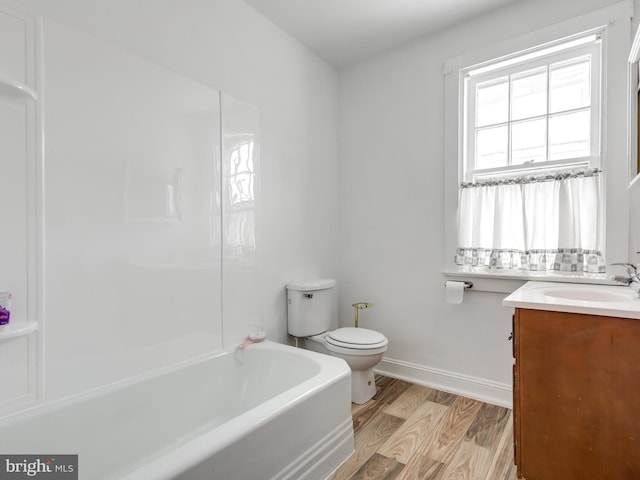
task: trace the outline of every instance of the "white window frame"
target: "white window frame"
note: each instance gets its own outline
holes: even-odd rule
[[[472,182],[478,179],[483,179],[534,172],[554,171],[566,168],[599,168],[601,164],[601,128],[602,42],[604,27],[591,31],[585,32],[547,44],[538,46],[523,52],[517,52],[506,58],[500,58],[462,69],[460,73],[463,84],[463,98],[460,104],[462,122],[461,135],[463,162],[463,178],[465,182]],[[590,155],[586,157],[575,157],[528,164],[511,165],[511,125],[534,118],[533,117],[512,121],[510,112],[511,90],[509,90],[509,119],[498,124],[508,126],[508,166],[480,169],[475,169],[476,91],[476,85],[530,70],[579,58],[589,57],[591,61],[590,80],[591,99],[590,110]],[[549,156],[549,118],[554,116],[547,105],[546,113],[537,117],[547,119],[547,159]],[[550,97],[549,91],[547,87],[547,103]],[[585,110],[580,108],[574,111]]]
[[[464,181],[463,176],[462,140],[459,134],[462,124],[460,101],[462,97],[463,87],[459,74],[460,69],[480,65],[494,58],[508,58],[512,52],[522,52],[528,49],[582,32],[603,29],[602,92],[602,111],[601,166],[604,171],[603,184],[605,193],[604,210],[604,239],[603,251],[609,263],[626,261],[631,258],[629,240],[629,214],[627,142],[627,120],[626,116],[628,84],[625,74],[628,64],[627,60],[631,36],[631,19],[633,15],[633,3],[623,1],[567,20],[533,29],[515,37],[505,37],[496,41],[470,43],[468,51],[444,62],[444,175],[443,274],[450,279],[474,278],[474,290],[501,292],[509,292],[533,276],[517,272],[474,273],[455,265],[454,258],[457,241],[457,215],[460,183]],[[550,275],[535,275],[536,280],[572,281],[572,277],[567,278]],[[612,273],[619,273],[615,267],[605,277]],[[600,282],[601,279],[583,280]]]

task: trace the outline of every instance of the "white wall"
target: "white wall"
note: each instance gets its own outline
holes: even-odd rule
[[[11,0],[12,7],[44,17],[45,211],[45,390],[49,399],[66,396],[240,342],[250,329],[263,328],[273,340],[286,341],[285,282],[297,278],[333,275],[337,267],[335,232],[337,223],[337,74],[333,69],[242,2],[233,0],[83,1]],[[214,146],[218,144],[216,119],[209,116],[216,104],[216,88],[243,102],[222,104],[246,111],[261,137],[256,200],[249,218],[256,226],[245,231],[254,236],[255,248],[225,248],[221,259],[218,245],[211,245],[208,223],[221,210],[206,207],[219,171],[211,171]],[[166,164],[166,168],[185,167],[185,186],[194,201],[188,208],[191,218],[178,223],[127,222],[122,209],[128,158],[136,165],[142,157]],[[172,101],[183,96],[194,95],[193,111],[176,113],[197,115],[176,126]],[[198,165],[182,165],[194,154]],[[227,210],[224,228],[233,221]],[[139,198],[138,211],[147,208]],[[180,108],[191,101],[182,98]],[[224,266],[221,288],[220,265]]]
[[[356,301],[371,301],[376,307],[363,313],[361,323],[384,333],[390,340],[389,348],[381,369],[505,404],[510,402],[511,368],[511,344],[506,340],[511,330],[511,310],[501,306],[503,294],[468,291],[462,305],[445,304],[442,272],[455,252],[455,245],[444,245],[445,210],[444,107],[445,86],[443,68],[445,61],[477,49],[501,42],[615,2],[594,0],[586,2],[529,1],[516,3],[454,28],[341,71],[339,82],[339,152],[340,224],[343,272],[339,279],[341,290],[340,319],[346,326],[351,320],[350,304]],[[620,205],[621,242],[626,242],[626,185],[620,184],[610,197]],[[624,90],[624,51],[615,60],[622,71],[608,81]],[[625,172],[624,146],[619,146],[609,167]],[[619,96],[617,117],[624,126],[624,98]],[[624,143],[624,139],[614,135],[615,142]]]

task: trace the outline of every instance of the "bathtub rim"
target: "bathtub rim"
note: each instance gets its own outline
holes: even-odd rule
[[[19,417],[32,413],[35,414],[41,411],[53,410],[73,404],[99,397],[141,382],[154,379],[212,359],[234,353],[239,346],[234,345],[233,346],[209,352],[149,371],[136,374],[130,377],[124,378],[105,385],[102,385],[69,395],[51,400],[42,400],[18,410],[0,413],[0,429],[5,422],[15,421]],[[262,342],[250,345],[245,348],[260,348],[260,345],[273,346],[277,349],[286,350],[290,348],[306,356],[305,352],[313,352],[312,358],[318,353],[306,349],[266,339]],[[326,355],[319,354],[323,357],[334,358]]]
[[[211,430],[201,434],[168,452],[161,452],[152,458],[145,458],[143,462],[132,466],[133,468],[122,473],[119,480],[138,480],[141,476],[161,480],[173,478],[195,464],[205,461],[213,451],[221,450],[261,427],[280,414],[303,402],[316,393],[351,376],[351,370],[344,360],[308,350],[270,341],[266,341],[251,345],[246,348],[286,350],[293,349],[299,354],[321,364],[321,370],[308,379],[229,420]],[[234,354],[236,347],[223,350],[219,355]],[[249,428],[238,428],[239,423],[251,423]],[[347,420],[351,421],[350,411]],[[263,415],[266,409],[269,415]],[[350,388],[350,379],[347,384]]]

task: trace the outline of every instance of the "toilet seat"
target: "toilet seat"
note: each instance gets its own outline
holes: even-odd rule
[[[320,340],[328,350],[336,353],[350,355],[373,355],[385,352],[389,341],[380,333],[372,330],[360,328],[345,327],[310,338]]]
[[[376,331],[362,328],[344,327],[327,333],[326,340],[329,344],[339,347],[357,349],[374,349],[386,346],[389,342],[384,335]]]

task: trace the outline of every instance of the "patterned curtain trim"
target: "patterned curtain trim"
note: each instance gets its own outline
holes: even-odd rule
[[[487,180],[482,180],[475,182],[460,183],[460,188],[470,188],[488,186],[507,185],[526,184],[540,182],[564,180],[568,178],[589,177],[596,175],[602,172],[601,170],[596,168],[597,169],[584,169],[568,171],[563,171],[538,175],[527,175],[523,176],[500,178],[502,179],[495,178]]]
[[[564,248],[549,250],[529,250],[525,251],[504,249],[458,248],[454,260],[457,265],[480,267],[486,267],[498,269],[517,269],[540,272],[553,271],[577,273],[606,273],[606,264],[601,252],[596,250],[588,250],[573,248]]]

